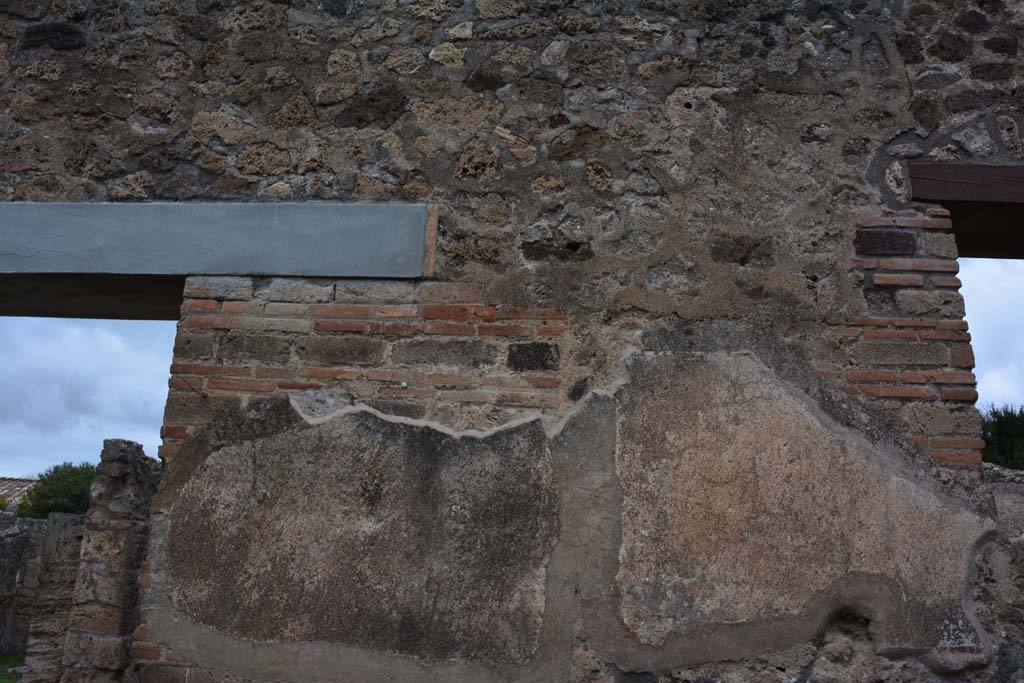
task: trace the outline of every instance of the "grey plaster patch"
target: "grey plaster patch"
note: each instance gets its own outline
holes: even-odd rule
[[[169,546],[170,595],[181,611],[222,633],[254,641],[323,641],[436,660],[473,659],[503,663],[524,663],[535,651],[544,609],[545,566],[555,533],[556,509],[544,432],[536,422],[482,440],[454,439],[430,429],[393,424],[366,413],[354,413],[328,423],[231,446],[212,455],[186,485],[172,513]],[[219,552],[198,558],[191,549],[198,543]]]
[[[636,363],[630,384],[623,388],[616,464],[623,487],[621,561],[616,577],[623,631],[612,649],[665,662],[666,652],[695,651],[711,654],[731,629],[739,637],[720,656],[737,656],[737,643],[783,646],[805,639],[838,609],[849,609],[872,619],[882,650],[922,652],[940,646],[932,658],[937,668],[957,668],[948,652],[976,663],[988,657],[987,645],[964,609],[964,591],[977,545],[994,530],[991,521],[958,506],[925,483],[904,478],[890,455],[828,419],[805,395],[794,393],[752,353],[716,353],[653,357]],[[643,646],[637,651],[621,644],[634,639]]]
[[[60,203],[0,202],[0,273],[151,275],[255,275],[412,278],[423,277],[428,210],[425,204],[320,203]]]

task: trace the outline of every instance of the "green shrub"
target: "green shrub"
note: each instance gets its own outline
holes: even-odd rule
[[[1008,405],[998,407],[991,405],[982,414],[982,427],[986,446],[983,452],[985,461],[1009,468],[1024,469],[1024,406],[1015,407]]]
[[[8,506],[8,499],[4,496],[0,496],[0,512],[6,511]]]
[[[50,468],[39,477],[37,482],[22,499],[18,509],[19,517],[45,518],[52,512],[83,514],[87,511],[89,504],[89,490],[96,473],[96,466],[86,463],[74,465],[70,461]]]
[[[24,658],[19,656],[11,655],[0,655],[0,683],[17,683],[19,679],[15,674],[8,673],[8,669],[24,665]]]

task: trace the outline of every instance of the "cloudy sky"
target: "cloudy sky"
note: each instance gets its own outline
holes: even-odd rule
[[[97,462],[104,438],[128,438],[142,443],[148,455],[156,456],[175,327],[171,322],[103,321],[12,318],[0,318],[0,388],[0,476],[19,477],[32,476],[49,466],[68,460]],[[1024,261],[961,260],[961,278],[978,365],[980,405],[1024,402]]]
[[[0,388],[0,476],[21,477],[32,476],[51,465],[63,462],[97,462],[104,438],[126,438],[142,443],[147,453],[155,458],[167,385],[175,326],[173,322],[72,320],[0,317]]]

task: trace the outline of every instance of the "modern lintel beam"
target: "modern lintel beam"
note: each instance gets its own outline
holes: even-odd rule
[[[127,318],[177,318],[183,280],[188,275],[231,275],[354,278],[419,278],[433,276],[436,215],[426,204],[319,203],[40,203],[0,202],[0,315],[40,315]]]
[[[998,258],[1017,259],[1024,258],[1024,165],[1001,165],[933,162],[910,162],[908,166],[911,183],[912,199],[916,201],[938,203],[950,210],[960,257]]]

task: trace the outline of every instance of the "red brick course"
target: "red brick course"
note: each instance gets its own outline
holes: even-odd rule
[[[558,347],[571,337],[567,311],[540,306],[502,306],[483,301],[484,291],[480,284],[464,282],[402,283],[401,289],[390,283],[361,282],[357,285],[339,282],[335,295],[349,298],[319,303],[301,303],[266,300],[273,288],[208,286],[188,288],[204,295],[202,299],[185,299],[178,335],[214,335],[214,339],[193,357],[183,349],[171,367],[170,393],[163,432],[165,455],[172,453],[176,443],[201,428],[212,400],[244,400],[256,396],[339,386],[359,401],[399,401],[429,414],[430,405],[444,404],[446,412],[479,411],[488,406],[501,410],[554,410],[564,406],[570,380],[562,367],[523,373],[509,367],[508,348],[529,338]],[[220,290],[233,298],[217,299]],[[252,298],[242,298],[251,289]]]
[[[844,391],[880,409],[914,443],[939,460],[955,465],[978,465],[983,444],[978,420],[963,419],[964,411],[973,411],[977,396],[971,340],[960,297],[957,258],[936,258],[935,254],[948,255],[948,236],[938,236],[936,232],[953,229],[947,211],[939,209],[922,214],[908,212],[860,216],[850,266],[855,281],[864,291],[869,313],[831,318],[825,326],[834,343],[829,363],[821,365],[819,373]],[[923,434],[917,405],[929,411],[928,415],[949,415],[947,421],[934,418],[927,424],[928,434]]]

